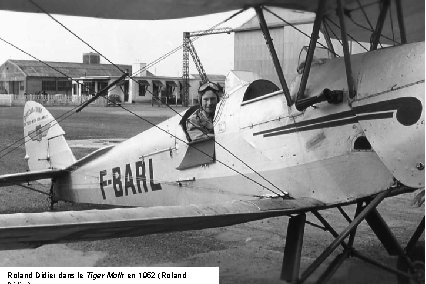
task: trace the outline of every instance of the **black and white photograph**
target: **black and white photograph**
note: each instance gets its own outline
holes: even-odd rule
[[[354,283],[402,284],[425,283],[425,223],[425,1],[416,0],[0,0],[0,220],[0,281],[8,284],[69,283],[252,283]]]

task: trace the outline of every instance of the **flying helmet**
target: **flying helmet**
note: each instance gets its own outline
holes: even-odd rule
[[[217,98],[218,103],[220,98],[220,92],[221,94],[222,90],[221,86],[217,84],[210,81],[208,81],[200,86],[198,90],[198,100],[200,103],[201,105],[201,100],[204,93],[208,90],[212,90],[215,94]]]

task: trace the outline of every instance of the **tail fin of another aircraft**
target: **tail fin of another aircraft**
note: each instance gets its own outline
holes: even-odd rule
[[[65,132],[63,130],[47,109],[40,104],[33,101],[28,101],[25,106],[23,119],[25,143],[26,157],[30,171],[36,171],[50,169],[62,169],[68,167],[76,161],[75,158],[64,137]]]

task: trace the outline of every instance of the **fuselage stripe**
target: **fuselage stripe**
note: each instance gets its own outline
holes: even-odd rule
[[[392,118],[395,112],[398,122],[406,126],[412,125],[418,121],[421,115],[423,107],[421,102],[416,97],[404,97],[355,107],[351,110],[342,112],[304,121],[257,132],[252,136],[263,135],[263,137],[268,137],[292,133],[297,132],[329,127],[335,127],[345,125],[345,124],[356,123],[360,120],[383,119]]]
[[[311,130],[326,128],[336,127],[356,123],[360,120],[383,119],[391,118],[393,116],[393,112],[384,112],[386,113],[370,114],[364,115],[356,117],[345,119],[333,121],[308,126],[295,128],[287,130],[270,133],[264,135],[264,137],[268,137],[275,136],[297,132],[301,132]]]

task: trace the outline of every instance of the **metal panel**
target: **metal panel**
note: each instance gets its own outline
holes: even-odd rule
[[[190,143],[184,158],[181,163],[177,169],[180,170],[188,169],[189,168],[209,164],[214,162],[214,158],[215,142],[214,138],[208,138],[207,140],[195,141]]]
[[[399,181],[408,186],[421,187],[425,185],[425,174],[424,170],[425,158],[425,129],[424,125],[425,113],[424,80],[425,76],[424,65],[425,60],[424,55],[425,47],[424,43],[409,44],[397,47],[384,49],[379,51],[368,53],[362,58],[360,73],[356,81],[363,83],[358,85],[358,93],[353,105],[360,123],[370,143],[382,161]],[[375,113],[382,111],[384,115],[388,115],[390,119],[382,119],[366,120],[361,118],[369,113]],[[383,66],[379,69],[373,67],[376,66]]]

